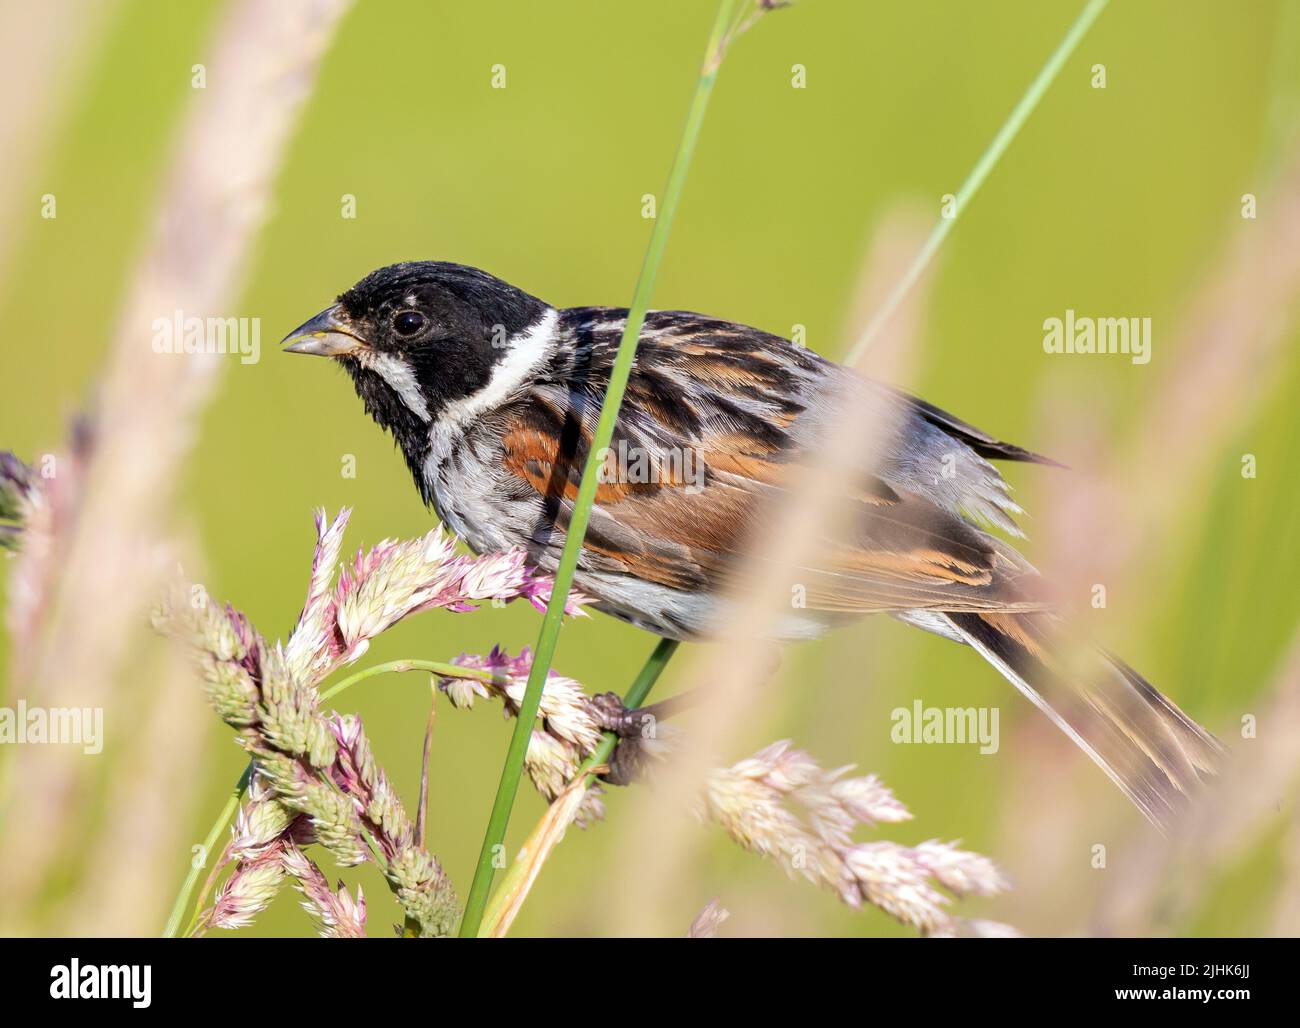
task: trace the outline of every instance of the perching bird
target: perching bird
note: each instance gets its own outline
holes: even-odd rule
[[[1166,825],[1222,756],[1220,744],[1124,662],[1097,650],[1083,663],[1064,659],[1059,622],[1040,595],[1037,572],[1012,547],[985,530],[992,526],[1018,536],[1007,486],[988,459],[1054,463],[989,435],[923,401],[869,380],[780,337],[737,323],[683,311],[653,311],[647,315],[610,451],[645,458],[655,474],[628,474],[600,484],[574,582],[602,610],[666,638],[685,640],[706,637],[722,616],[731,582],[769,498],[781,494],[792,468],[808,461],[846,397],[890,413],[894,428],[858,466],[843,469],[843,495],[853,512],[844,537],[801,575],[806,602],[783,618],[780,636],[803,639],[868,613],[887,613],[909,624],[971,646],[1076,742],[1155,824]],[[287,351],[333,357],[348,371],[368,413],[394,436],[426,504],[477,553],[524,547],[540,570],[554,571],[627,313],[619,307],[556,308],[482,271],[452,262],[399,263],[373,272],[286,338]]]

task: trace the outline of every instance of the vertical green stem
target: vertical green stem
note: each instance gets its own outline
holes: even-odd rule
[[[953,215],[941,218],[904,274],[851,351],[846,363],[854,366],[892,317],[907,294],[921,276],[966,206],[1003,155],[1081,40],[1110,0],[1088,0],[1081,12],[1015,107],[954,196]]]
[[[641,706],[680,644],[675,640],[661,639],[646,661],[623,698],[624,706],[631,710]],[[489,927],[496,921],[503,904],[507,901],[525,874],[525,864],[517,861],[508,870],[486,906],[484,924]],[[607,762],[619,740],[612,732],[606,732],[589,757],[583,762],[574,778],[584,778],[583,789],[588,788],[596,781],[591,769]]]
[[[598,471],[609,445],[659,267],[720,64],[735,0],[721,0],[681,137],[645,255],[587,459],[556,574],[552,595],[540,630],[531,671],[511,739],[460,929],[461,937],[476,937],[492,883],[494,854],[502,847],[545,681],[553,659],[564,610],[598,483]]]

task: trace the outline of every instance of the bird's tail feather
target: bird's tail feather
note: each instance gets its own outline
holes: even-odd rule
[[[1163,831],[1168,829],[1204,778],[1214,774],[1225,753],[1220,743],[1123,661],[1094,648],[1081,655],[1063,645],[1058,623],[1050,614],[949,613],[944,616],[954,631],[995,667],[1093,759],[1146,816]]]

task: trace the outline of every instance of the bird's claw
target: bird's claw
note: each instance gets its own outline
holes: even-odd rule
[[[618,742],[608,763],[608,770],[598,777],[606,783],[621,786],[630,784],[640,778],[644,769],[645,755],[642,744],[648,730],[652,738],[656,719],[653,708],[628,709],[616,693],[607,692],[595,695],[592,699],[600,728],[618,735]]]

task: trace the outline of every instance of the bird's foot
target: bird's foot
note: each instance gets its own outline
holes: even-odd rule
[[[658,741],[659,721],[685,705],[683,697],[678,697],[646,707],[629,710],[617,694],[608,692],[593,696],[592,701],[601,729],[618,735],[618,742],[608,764],[609,769],[599,777],[603,781],[613,785],[628,785],[642,777],[651,758],[647,751]]]

